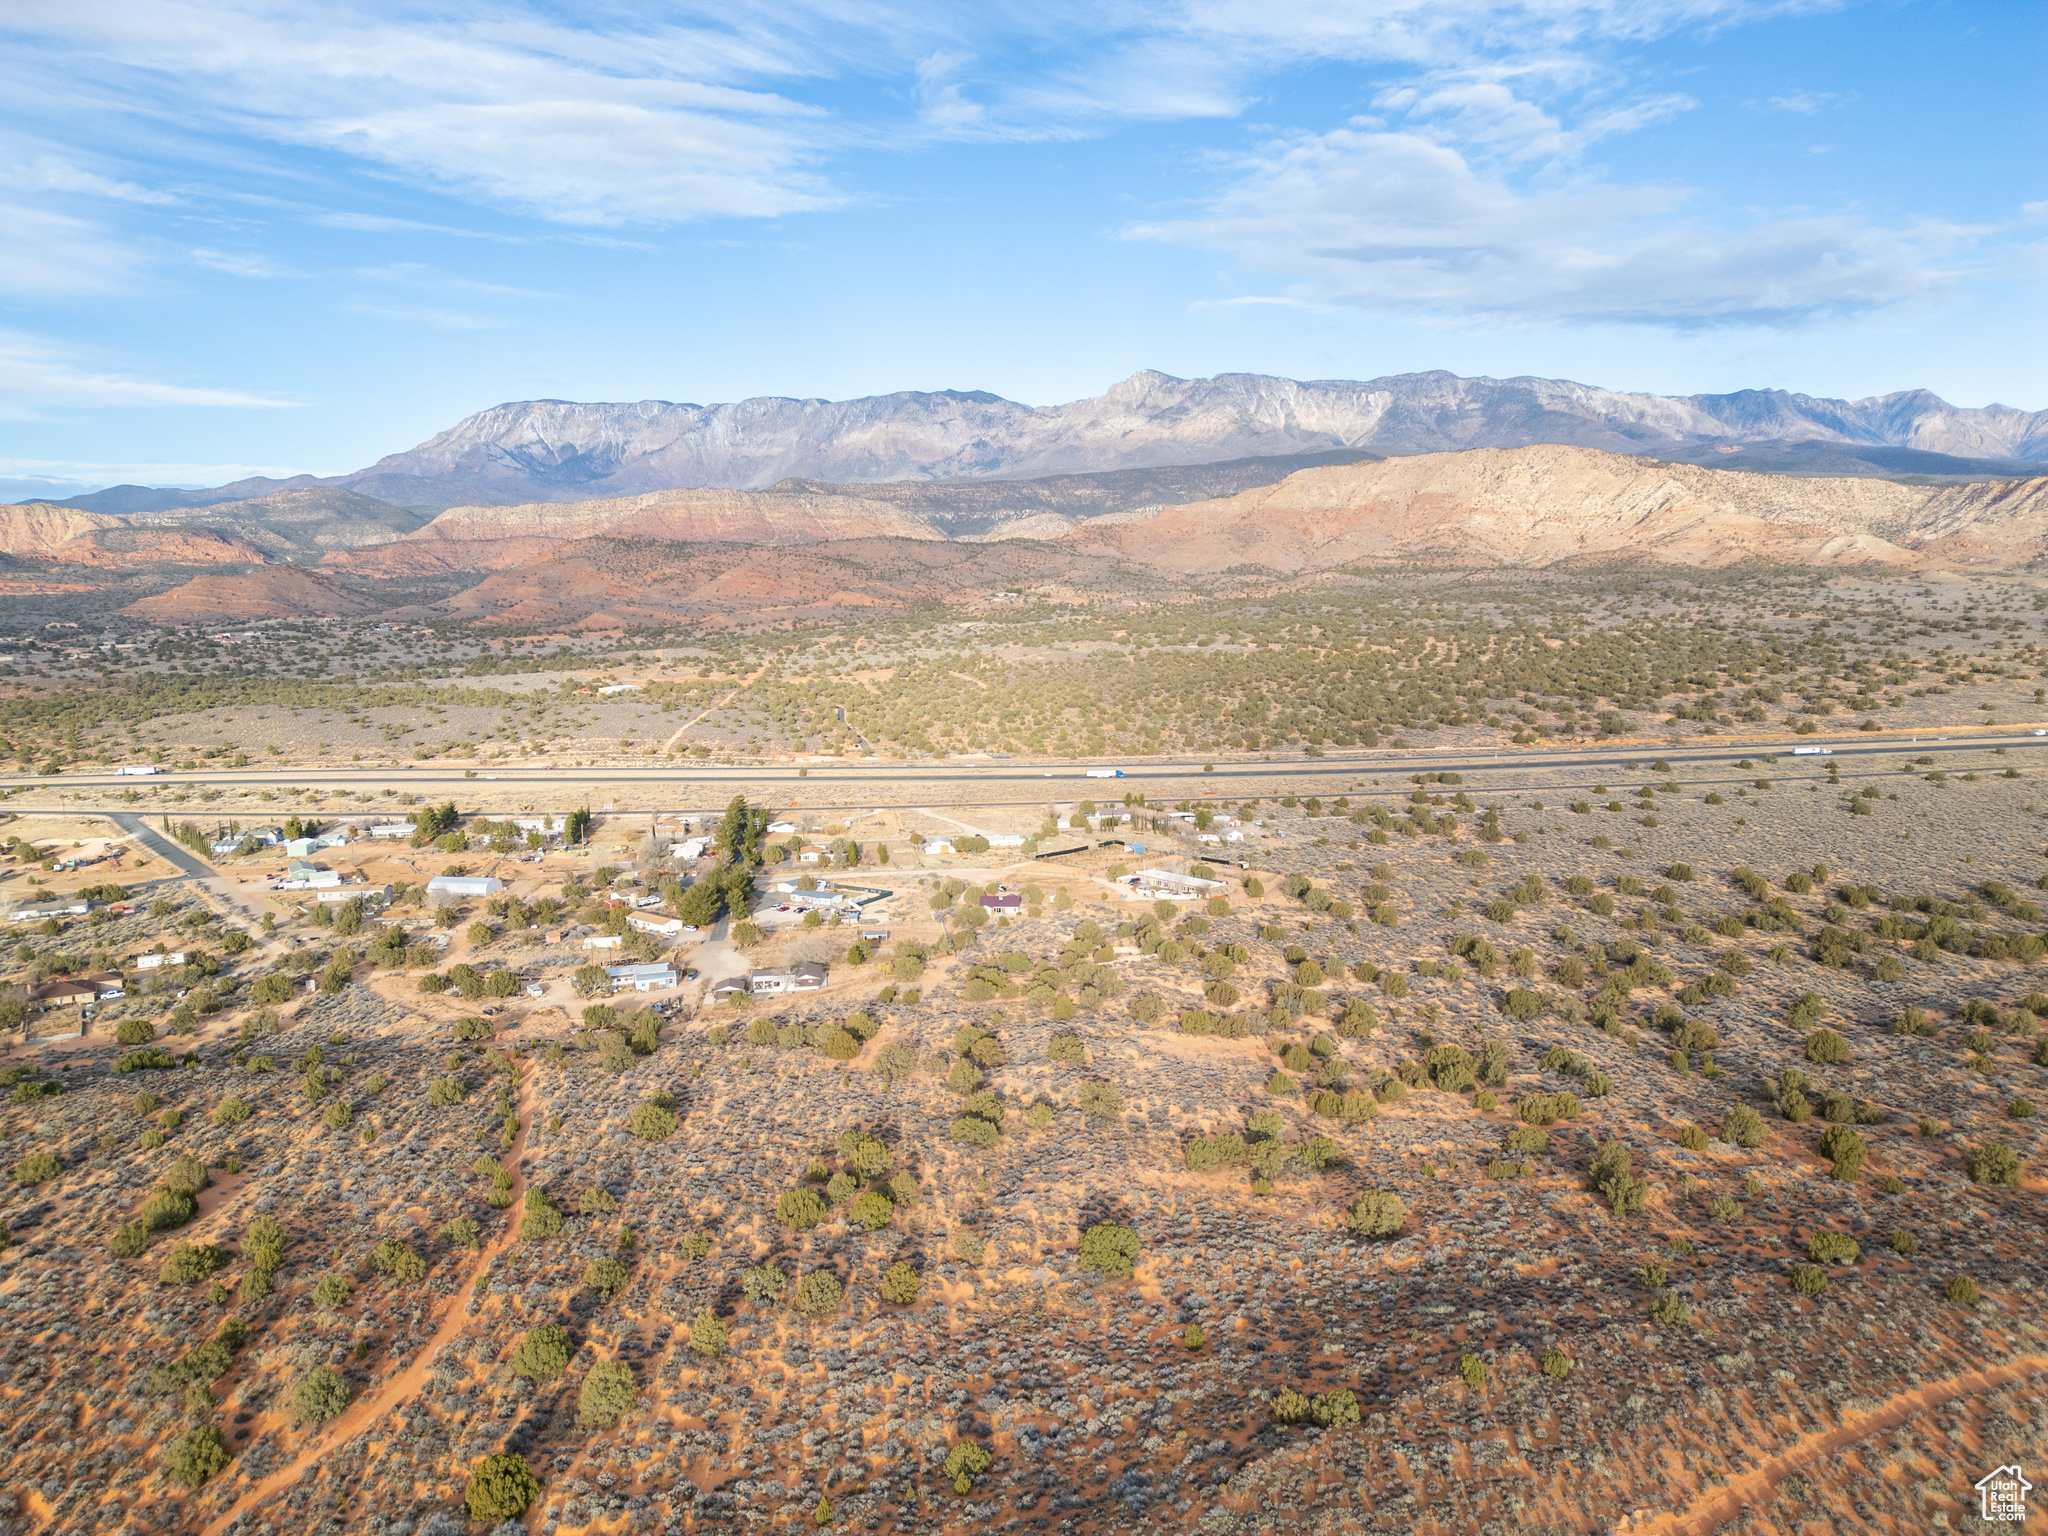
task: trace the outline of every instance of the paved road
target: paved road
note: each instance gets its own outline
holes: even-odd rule
[[[217,872],[173,838],[150,826],[146,818],[138,814],[114,812],[108,818],[124,831],[135,835],[155,853],[163,857],[186,876],[203,879],[215,876]]]
[[[464,804],[527,795],[566,805],[630,787],[657,788],[663,806],[717,808],[733,793],[792,795],[895,811],[959,802],[963,793],[983,805],[1034,805],[1085,797],[1112,801],[1130,792],[1177,799],[1194,790],[1232,786],[1228,794],[1271,794],[1291,782],[1320,789],[1374,776],[1397,782],[1416,772],[1546,771],[1569,776],[1531,788],[1577,787],[1601,773],[1637,772],[1659,759],[1682,769],[1727,768],[1731,782],[1752,776],[1732,770],[1738,760],[1776,757],[1779,773],[1796,764],[1835,761],[1846,778],[1894,759],[1996,748],[2048,748],[2048,738],[2019,730],[1939,735],[1896,733],[1797,739],[1697,738],[1677,747],[1649,742],[1491,750],[1334,751],[1316,760],[1218,762],[1207,772],[1201,759],[1122,761],[1123,779],[1086,779],[1087,762],[1029,765],[1000,761],[921,764],[862,762],[811,767],[509,768],[469,778],[447,769],[209,770],[139,779],[102,774],[0,778],[0,788],[66,791],[205,786],[379,789],[399,786]],[[1028,784],[1035,792],[1004,801],[981,791],[1001,786],[1020,791]],[[1827,746],[1831,759],[1794,757],[1795,746]],[[65,805],[9,804],[9,810],[78,810],[76,801]],[[173,845],[165,849],[184,868],[189,855]],[[148,831],[140,815],[122,822]]]

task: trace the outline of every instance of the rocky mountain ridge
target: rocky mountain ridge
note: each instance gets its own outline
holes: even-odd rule
[[[1089,399],[1036,408],[981,391],[902,392],[843,401],[760,397],[729,403],[516,401],[478,412],[415,447],[345,476],[246,481],[210,492],[117,487],[75,500],[82,509],[135,512],[266,496],[285,490],[332,486],[408,508],[579,501],[685,488],[765,489],[790,478],[843,484],[996,481],[1328,453],[1410,454],[1554,443],[1705,462],[1734,453],[1746,467],[1840,474],[2015,475],[2048,458],[2048,413],[2003,407],[1958,408],[1921,389],[1848,402],[1771,389],[1670,397],[1539,378],[1462,378],[1441,370],[1373,379],[1300,381],[1248,373],[1185,380],[1148,369]],[[1066,508],[1021,508],[1023,516]]]
[[[1713,567],[1754,560],[1803,565],[1976,566],[2027,567],[2048,557],[2048,477],[1932,488],[1867,479],[1820,480],[1702,468],[1580,448],[1546,445],[1513,450],[1485,449],[1300,471],[1275,485],[1204,503],[1082,524],[1060,540],[1068,548],[1133,559],[1192,576],[1250,566],[1287,574],[1364,562],[1411,561],[1459,565],[1540,565],[1608,557]]]

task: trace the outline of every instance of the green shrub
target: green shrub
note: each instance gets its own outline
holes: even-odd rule
[[[963,1495],[971,1490],[973,1479],[985,1473],[992,1464],[990,1453],[975,1440],[963,1439],[955,1444],[949,1452],[943,1466],[944,1473],[951,1479],[956,1492]]]
[[[110,1239],[109,1249],[116,1257],[125,1258],[137,1257],[146,1252],[149,1245],[151,1228],[143,1220],[131,1220],[118,1228]]]
[[[430,1086],[428,1098],[431,1106],[444,1108],[456,1106],[464,1102],[468,1094],[468,1086],[462,1079],[454,1077],[442,1077],[435,1080]]]
[[[509,1452],[485,1456],[475,1465],[465,1487],[464,1500],[472,1521],[493,1525],[522,1516],[541,1493],[524,1455]]]
[[[1353,1234],[1367,1238],[1381,1238],[1397,1235],[1406,1221],[1405,1207],[1398,1196],[1388,1192],[1368,1190],[1360,1194],[1351,1206],[1342,1213],[1340,1220]]]
[[[1524,1095],[1517,1103],[1517,1118],[1532,1125],[1548,1126],[1559,1120],[1573,1119],[1582,1113],[1582,1108],[1576,1096],[1568,1092]]]
[[[1311,1400],[1309,1414],[1311,1420],[1320,1427],[1327,1428],[1359,1424],[1360,1410],[1354,1393],[1348,1389],[1337,1389],[1317,1395]]]
[[[1722,1139],[1730,1144],[1747,1149],[1753,1149],[1759,1145],[1763,1134],[1761,1117],[1753,1107],[1737,1103],[1724,1113],[1721,1128]]]
[[[844,1297],[844,1287],[835,1275],[825,1270],[813,1270],[803,1276],[796,1289],[795,1308],[802,1315],[814,1319],[829,1315],[839,1309]]]
[[[849,1212],[849,1221],[866,1231],[875,1231],[889,1224],[894,1215],[894,1205],[887,1195],[871,1188],[856,1197]]]
[[[192,1194],[180,1190],[158,1189],[143,1206],[140,1220],[152,1231],[169,1230],[185,1224],[197,1214],[197,1203]]]
[[[1244,1138],[1236,1133],[1227,1133],[1216,1137],[1195,1139],[1188,1143],[1184,1151],[1185,1166],[1189,1171],[1206,1172],[1221,1167],[1243,1164],[1249,1155]]]
[[[167,1474],[173,1481],[189,1489],[196,1489],[228,1466],[231,1458],[219,1429],[210,1425],[202,1425],[188,1431],[170,1446],[166,1459]]]
[[[894,1305],[907,1306],[914,1304],[918,1299],[921,1287],[921,1278],[907,1262],[897,1261],[886,1271],[880,1283],[880,1292],[884,1300]]]
[[[1609,1200],[1611,1211],[1619,1219],[1641,1212],[1647,1198],[1647,1181],[1634,1177],[1632,1169],[1632,1157],[1629,1149],[1623,1142],[1611,1141],[1599,1146],[1588,1168],[1589,1186]]]
[[[714,1357],[723,1352],[729,1340],[725,1322],[707,1309],[698,1313],[690,1324],[688,1343],[692,1351],[707,1358]]]
[[[524,1194],[519,1236],[522,1241],[533,1242],[545,1241],[560,1234],[563,1224],[562,1214],[548,1193],[542,1189],[529,1187]]]
[[[584,1287],[607,1299],[614,1297],[631,1283],[631,1271],[616,1259],[608,1257],[597,1257],[588,1262],[583,1279]]]
[[[1849,1059],[1849,1048],[1845,1039],[1834,1031],[1823,1028],[1814,1030],[1806,1039],[1804,1055],[1806,1060],[1820,1064],[1843,1064]]]
[[[1129,1228],[1110,1221],[1101,1221],[1088,1228],[1079,1242],[1077,1261],[1079,1268],[1114,1278],[1129,1278],[1141,1251],[1138,1233]]]
[[[2023,1171],[2022,1164],[2013,1149],[2002,1141],[1993,1140],[1969,1149],[1965,1154],[1964,1161],[1969,1178],[1975,1182],[2018,1187]]]
[[[1965,1276],[1957,1276],[1949,1281],[1944,1291],[1945,1299],[1954,1304],[1974,1308],[1979,1304],[1981,1297],[1979,1289],[1972,1278]]]
[[[645,1101],[635,1106],[630,1118],[629,1128],[634,1136],[645,1142],[654,1143],[665,1141],[679,1129],[680,1120],[673,1110],[653,1101]]]
[[[339,1416],[348,1407],[352,1394],[346,1379],[329,1366],[315,1366],[295,1382],[291,1394],[291,1407],[300,1420],[323,1423]]]
[[[14,1178],[18,1184],[26,1186],[40,1185],[59,1176],[63,1166],[55,1155],[47,1151],[38,1151],[26,1155],[17,1162],[14,1168]]]
[[[1844,1234],[1832,1233],[1817,1233],[1810,1238],[1808,1245],[1808,1258],[1816,1263],[1838,1262],[1853,1263],[1860,1257],[1860,1248],[1856,1241]]]
[[[1867,1158],[1869,1145],[1859,1134],[1845,1125],[1831,1124],[1823,1131],[1818,1144],[1818,1150],[1833,1163],[1832,1176],[1839,1180],[1850,1181],[1856,1178]]]
[[[1795,1266],[1790,1275],[1790,1286],[1794,1293],[1803,1296],[1817,1296],[1825,1292],[1829,1284],[1829,1280],[1824,1270],[1817,1265],[1809,1263]]]
[[[180,1243],[174,1246],[160,1269],[159,1282],[168,1285],[189,1284],[209,1277],[226,1264],[228,1256],[224,1250],[209,1245]]]
[[[1484,1363],[1477,1355],[1470,1353],[1463,1353],[1458,1364],[1459,1375],[1469,1389],[1476,1392],[1484,1389],[1487,1379],[1487,1373]]]
[[[1697,1152],[1706,1150],[1708,1143],[1707,1135],[1699,1126],[1689,1124],[1681,1129],[1679,1136],[1679,1143],[1684,1149]]]
[[[1659,1292],[1652,1302],[1651,1313],[1653,1321],[1665,1326],[1680,1326],[1690,1319],[1690,1310],[1673,1292],[1666,1290]]]
[[[541,1384],[555,1380],[565,1372],[572,1352],[568,1336],[558,1324],[542,1324],[526,1331],[510,1358],[513,1375],[531,1379]]]
[[[595,1364],[585,1378],[578,1395],[578,1421],[582,1427],[608,1429],[622,1421],[638,1403],[638,1385],[630,1365],[619,1359]]]

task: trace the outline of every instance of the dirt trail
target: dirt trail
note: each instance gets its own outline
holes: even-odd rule
[[[1739,1518],[1746,1503],[1760,1506],[1769,1502],[1772,1490],[1783,1477],[1859,1441],[1889,1429],[1919,1411],[1951,1399],[1987,1392],[2029,1375],[2048,1374],[2048,1355],[2034,1354],[1993,1368],[1954,1377],[1894,1396],[1868,1412],[1852,1414],[1846,1424],[1834,1429],[1803,1436],[1780,1454],[1723,1486],[1697,1498],[1682,1511],[1665,1513],[1629,1525],[1630,1536],[1696,1536]]]
[[[662,749],[664,753],[672,751],[685,732],[715,711],[724,707],[748,688],[764,674],[767,669],[766,664],[717,702],[708,706],[697,715],[679,727],[664,744]]]
[[[289,1490],[313,1463],[371,1429],[387,1410],[415,1395],[423,1387],[436,1352],[463,1332],[473,1279],[496,1255],[516,1242],[526,1183],[520,1164],[532,1128],[534,1067],[526,1060],[516,1103],[521,1122],[520,1132],[500,1160],[512,1175],[512,1203],[508,1205],[506,1227],[496,1241],[480,1250],[444,1303],[434,1332],[405,1369],[361,1394],[342,1415],[312,1435],[287,1464],[244,1491],[234,1503],[206,1526],[202,1536],[220,1536],[236,1517]]]

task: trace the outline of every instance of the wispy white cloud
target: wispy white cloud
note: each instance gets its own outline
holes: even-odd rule
[[[17,202],[0,202],[0,228],[6,231],[0,242],[0,294],[33,298],[65,298],[109,293],[127,286],[140,262],[132,245],[96,223],[38,206]]]
[[[38,337],[0,332],[0,419],[34,421],[68,409],[120,407],[236,408],[269,410],[295,408],[298,403],[239,390],[168,383],[111,371],[96,371],[73,353]]]
[[[321,227],[354,232],[403,234],[416,233],[432,233],[467,239],[509,244],[529,244],[525,237],[501,232],[483,231],[436,223],[343,210],[319,212],[310,216],[310,222]]]
[[[0,169],[0,181],[24,189],[72,194],[139,204],[173,205],[180,201],[175,195],[128,181],[103,175],[54,155],[40,155],[14,164],[10,169]]]
[[[1553,185],[1522,185],[1479,169],[1460,149],[1426,133],[1353,126],[1280,140],[1239,164],[1233,181],[1203,217],[1134,227],[1131,238],[1175,241],[1231,251],[1250,269],[1295,276],[1291,297],[1422,317],[1513,317],[1537,321],[1616,322],[1673,326],[1784,324],[1878,307],[1939,291],[1955,277],[1946,264],[1982,231],[1931,225],[1889,230],[1843,214],[1749,219],[1722,230],[1683,186],[1613,183],[1591,175],[1563,176]]]
[[[921,120],[932,128],[948,133],[981,127],[984,117],[984,106],[965,97],[963,83],[954,76],[973,60],[970,55],[940,50],[916,62],[914,95]]]
[[[194,463],[158,461],[125,461],[103,462],[34,458],[0,457],[0,478],[21,481],[40,481],[63,489],[57,493],[66,496],[121,483],[182,487],[208,487],[255,477],[286,479],[305,472],[295,467],[233,463]]]
[[[191,259],[198,265],[234,276],[262,279],[297,277],[304,275],[283,266],[262,254],[225,252],[207,248],[195,248],[190,253]]]
[[[507,3],[442,15],[368,5],[315,7],[286,0],[165,0],[140,8],[115,0],[27,0],[10,11],[19,74],[83,72],[166,120],[348,155],[474,199],[571,225],[680,220],[709,215],[768,216],[828,205],[836,199],[815,170],[823,111],[758,83],[809,76],[822,62],[743,9],[727,23],[629,22],[604,14],[579,26]],[[789,36],[803,38],[805,17],[791,13]]]
[[[346,306],[349,312],[371,318],[440,331],[469,332],[501,329],[506,323],[502,318],[425,305],[380,304],[355,300]]]
[[[1769,98],[1763,102],[1752,101],[1745,104],[1754,110],[1773,110],[1807,116],[1816,115],[1825,109],[1844,100],[1842,96],[1829,92],[1811,92],[1803,90],[1795,90]]]

